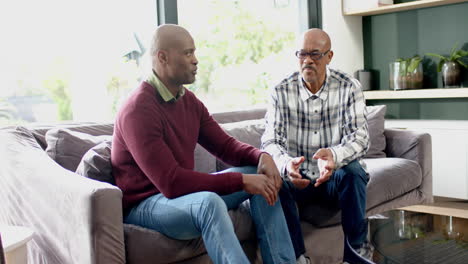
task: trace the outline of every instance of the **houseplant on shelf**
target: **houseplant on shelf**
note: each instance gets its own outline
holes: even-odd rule
[[[468,57],[468,51],[462,50],[456,50],[457,44],[455,44],[452,48],[449,56],[444,56],[439,54],[433,53],[426,53],[426,55],[432,56],[440,59],[437,69],[438,72],[442,72],[442,82],[444,88],[457,87],[461,87],[461,79],[460,75],[461,71],[461,66],[468,68],[468,65],[461,60],[465,57]]]
[[[394,62],[390,63],[389,85],[391,90],[416,89],[422,88],[423,78],[423,73],[421,61],[420,57],[416,55],[411,58],[399,58]]]

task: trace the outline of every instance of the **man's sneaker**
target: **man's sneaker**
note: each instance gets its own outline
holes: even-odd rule
[[[374,248],[368,241],[365,241],[360,248],[356,249],[352,248],[346,238],[345,243],[344,262],[342,263],[349,264],[370,264],[374,263],[372,260],[373,256]]]
[[[298,258],[297,259],[297,264],[311,264],[310,258],[303,255],[302,255]]]
[[[355,251],[362,257],[368,260],[372,261],[373,256],[374,248],[367,240],[360,248]]]

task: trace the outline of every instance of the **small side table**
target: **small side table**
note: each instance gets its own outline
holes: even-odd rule
[[[27,264],[27,242],[31,240],[33,235],[33,231],[29,228],[18,226],[10,226],[0,225],[0,230],[2,241],[4,251],[6,260],[6,264]]]

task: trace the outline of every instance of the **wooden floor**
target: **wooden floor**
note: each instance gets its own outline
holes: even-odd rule
[[[434,197],[434,203],[431,204],[410,206],[402,208],[401,209],[409,211],[419,212],[440,215],[450,216],[468,219],[468,200],[461,200],[448,198],[438,197]]]

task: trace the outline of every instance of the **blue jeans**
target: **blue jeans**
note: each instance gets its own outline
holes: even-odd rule
[[[250,206],[252,218],[255,226],[264,263],[295,263],[296,261],[286,222],[280,202],[270,207],[261,195],[252,195],[242,191],[222,196],[217,195],[216,193],[203,191],[189,194],[173,199],[168,199],[160,193],[145,199],[132,209],[124,218],[124,222],[141,226],[155,230],[171,238],[182,240],[187,240],[202,237],[208,254],[214,263],[250,263],[243,250],[238,239],[235,234],[232,222],[228,214],[228,210],[236,208],[245,200],[250,199]],[[256,167],[239,167],[225,170],[231,172],[240,172],[244,174],[256,174]]]
[[[295,203],[290,201],[296,200],[300,207],[311,203],[322,203],[335,208],[339,207],[342,212],[342,224],[343,230],[353,248],[359,248],[365,240],[367,235],[367,221],[365,217],[366,209],[366,186],[369,179],[367,174],[357,160],[335,171],[328,181],[314,188],[315,180],[305,188],[301,190],[295,188],[291,182],[285,182],[280,192],[281,199],[283,210],[289,226],[291,234],[295,234],[293,237],[293,243],[300,242],[299,235],[301,231],[298,211]],[[296,255],[302,251],[297,252],[298,249],[304,251],[306,250],[296,246]],[[294,242],[294,237],[298,241]],[[284,197],[290,197],[286,200]]]

